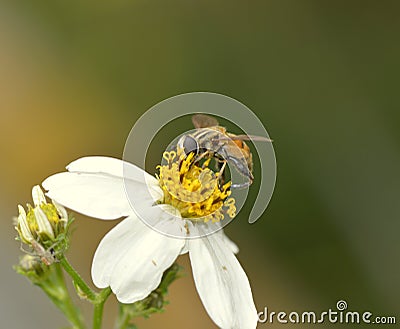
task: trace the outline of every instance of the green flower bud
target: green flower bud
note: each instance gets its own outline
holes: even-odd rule
[[[34,283],[40,282],[40,279],[44,276],[47,271],[48,268],[42,264],[41,260],[37,257],[32,255],[27,254],[22,257],[21,257],[18,265],[13,267],[17,273],[18,273],[27,277]]]
[[[41,265],[39,261],[38,261],[36,257],[26,254],[28,255],[24,255],[20,260],[19,264],[22,270],[23,270],[26,272],[32,271],[36,271],[41,269]]]

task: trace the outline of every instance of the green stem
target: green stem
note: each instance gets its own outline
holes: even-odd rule
[[[96,295],[96,300],[94,304],[93,324],[92,328],[95,329],[101,329],[103,314],[104,305],[108,297],[111,293],[111,288],[110,287],[103,289],[101,292]]]
[[[101,329],[103,313],[104,305],[108,297],[111,293],[111,288],[108,287],[97,293],[92,290],[79,274],[72,266],[68,261],[64,255],[60,260],[60,262],[65,271],[70,275],[74,283],[78,289],[78,295],[85,298],[91,302],[94,306],[93,322],[92,329]]]
[[[127,329],[131,319],[132,318],[130,313],[126,311],[125,312],[124,306],[123,304],[119,304],[119,315],[117,319],[115,329]]]
[[[71,277],[76,285],[81,291],[84,297],[88,299],[90,302],[95,303],[96,301],[97,295],[88,285],[79,274],[72,266],[68,261],[64,255],[60,260],[60,262],[64,269]]]
[[[48,277],[44,282],[37,283],[52,301],[64,314],[73,326],[73,328],[80,329],[84,329],[85,327],[81,315],[79,311],[74,304],[71,299],[66,286],[64,276],[61,268],[58,264],[54,264]]]

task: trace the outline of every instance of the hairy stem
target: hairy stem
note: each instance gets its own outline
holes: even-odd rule
[[[95,303],[97,295],[96,294],[88,285],[79,274],[72,266],[68,261],[64,255],[60,260],[60,262],[65,271],[68,273],[73,280],[75,285],[80,289],[81,293],[79,293],[79,295],[83,295],[83,297],[88,299],[90,302]]]
[[[52,301],[63,313],[72,325],[74,329],[84,329],[85,327],[81,314],[73,302],[68,292],[65,282],[64,276],[61,268],[58,264],[54,264],[48,277],[45,282],[35,283],[42,288],[42,289]]]
[[[104,305],[108,297],[111,293],[111,288],[109,287],[104,289],[100,292],[101,293],[96,294],[96,299],[94,305],[93,324],[92,328],[95,329],[101,329],[102,323]]]

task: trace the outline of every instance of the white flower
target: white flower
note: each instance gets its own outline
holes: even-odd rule
[[[68,172],[56,174],[46,179],[43,183],[44,188],[48,191],[47,195],[61,204],[83,214],[105,220],[127,217],[105,235],[100,243],[94,256],[91,273],[95,285],[100,288],[110,287],[121,303],[133,303],[146,297],[159,285],[164,271],[171,266],[179,255],[188,252],[190,257],[194,279],[200,297],[209,315],[220,328],[255,328],[257,324],[257,313],[253,300],[250,285],[246,275],[234,254],[238,251],[236,245],[226,237],[222,230],[215,233],[204,236],[211,221],[207,222],[198,222],[175,215],[183,210],[174,204],[175,208],[170,205],[157,203],[165,194],[165,188],[160,188],[159,180],[133,165],[114,158],[104,157],[84,157],[73,162],[67,167]],[[202,237],[195,239],[176,238],[159,233],[171,230],[185,230]],[[154,229],[149,228],[138,218],[137,213],[148,213],[153,219]],[[133,210],[125,192],[126,183],[134,192],[135,210]]]

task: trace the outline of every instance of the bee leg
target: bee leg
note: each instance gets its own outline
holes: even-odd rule
[[[226,167],[228,161],[216,158],[215,157],[216,161],[216,169],[218,170],[218,174],[217,176],[220,183],[221,189],[225,182],[225,176],[224,171]]]
[[[223,163],[218,173],[218,178],[221,179],[223,178],[223,173],[225,169],[227,162],[228,161],[220,161]]]
[[[202,153],[196,157],[194,162],[196,163],[203,159],[204,158],[210,156],[209,152],[207,151]]]

